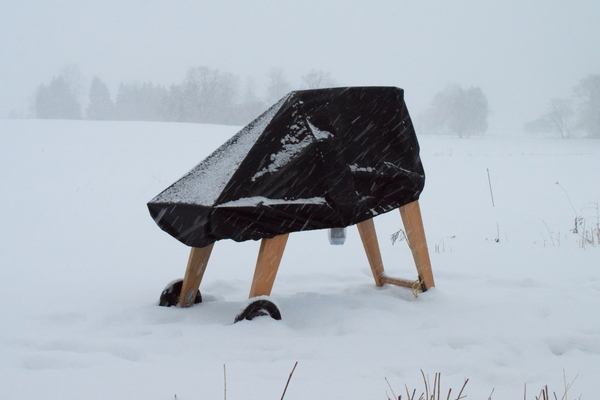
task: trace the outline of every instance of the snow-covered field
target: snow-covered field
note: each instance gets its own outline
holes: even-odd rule
[[[223,364],[227,372],[227,399],[279,399],[294,363],[299,361],[284,399],[385,399],[391,394],[386,377],[398,396],[405,387],[423,389],[420,369],[431,376],[442,373],[442,393],[452,386],[454,394],[468,377],[468,399],[499,399],[522,399],[525,382],[531,399],[544,384],[552,391],[563,392],[563,370],[569,382],[578,375],[569,395],[591,400],[600,396],[600,245],[585,244],[572,232],[575,216],[585,217],[587,231],[596,223],[600,189],[600,140],[568,140],[490,137],[466,139],[424,136],[419,139],[428,182],[420,201],[437,287],[415,298],[409,289],[391,286],[375,287],[357,231],[351,227],[345,246],[329,246],[324,230],[291,234],[272,294],[282,310],[282,322],[264,318],[231,324],[248,293],[259,243],[217,242],[201,287],[205,302],[190,309],[157,307],[159,293],[170,280],[183,276],[189,250],[155,226],[145,204],[238,130],[232,127],[172,123],[0,120],[0,399],[72,399],[183,400],[224,398]],[[402,227],[399,213],[392,212],[375,219],[387,273],[392,276],[416,280],[416,271],[406,242],[391,244],[390,235]],[[493,207],[487,170],[493,190]]]

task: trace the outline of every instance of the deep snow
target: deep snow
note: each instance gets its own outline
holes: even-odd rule
[[[259,242],[217,242],[201,287],[205,303],[186,309],[157,307],[158,297],[165,284],[184,273],[189,250],[155,226],[145,204],[238,131],[232,127],[169,123],[15,120],[0,120],[0,283],[0,399],[24,399],[206,399],[223,398],[223,364],[227,368],[227,399],[279,399],[295,361],[299,361],[285,399],[384,399],[391,394],[384,377],[400,395],[405,387],[423,389],[419,368],[431,376],[441,371],[443,387],[458,390],[466,377],[468,398],[499,399],[522,398],[525,382],[531,397],[544,385],[557,392],[562,390],[564,370],[569,381],[578,376],[569,394],[591,400],[600,394],[600,246],[581,248],[579,237],[571,231],[575,215],[586,217],[587,228],[595,222],[599,191],[600,141],[486,137],[481,138],[419,137],[427,181],[420,201],[437,288],[415,298],[409,289],[389,286],[376,289],[356,229],[351,226],[344,246],[330,246],[324,230],[291,234],[272,295],[282,309],[282,322],[263,318],[231,324],[248,294]],[[413,280],[417,278],[406,242],[391,244],[390,236],[403,226],[397,211],[375,218],[387,274]],[[488,169],[493,191],[493,208],[488,179]]]

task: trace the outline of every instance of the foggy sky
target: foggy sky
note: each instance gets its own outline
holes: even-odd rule
[[[27,111],[28,103],[38,85],[49,82],[65,65],[76,64],[84,74],[86,90],[95,74],[108,83],[114,99],[119,82],[147,81],[167,85],[181,82],[190,67],[201,65],[255,78],[259,95],[263,94],[269,69],[280,66],[291,83],[299,84],[301,76],[313,69],[329,70],[339,85],[391,85],[404,88],[409,109],[413,115],[423,112],[436,93],[449,84],[480,86],[488,98],[492,112],[489,132],[496,133],[522,129],[523,122],[539,117],[552,97],[571,97],[573,87],[586,75],[600,72],[600,1],[508,0],[499,1],[409,0],[308,0],[298,1],[276,0],[147,0],[66,0],[62,1],[0,0],[0,118],[5,118],[10,111]]]

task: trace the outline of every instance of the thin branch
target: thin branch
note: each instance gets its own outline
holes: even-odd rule
[[[489,170],[490,169],[486,168],[487,172],[488,180],[490,191],[491,199],[493,207],[495,207],[493,195],[491,182]]]
[[[420,370],[423,378],[425,389],[425,394],[426,394],[425,398],[428,400],[430,400],[429,397],[429,385],[424,373],[422,369]]]
[[[226,389],[227,391],[226,386],[226,367],[224,363],[223,367],[224,377],[224,400],[226,400]]]
[[[410,395],[409,390],[406,384],[405,383],[405,387],[407,395],[408,400],[414,400],[414,397],[416,393],[416,389],[413,390],[413,392],[412,396]]]
[[[577,217],[577,212],[571,201],[571,200],[567,192],[557,180],[555,183],[556,184],[562,189],[566,196],[568,200],[568,201],[572,208],[576,217]]]
[[[467,378],[464,383],[461,389],[457,398],[457,400],[461,400],[459,399],[463,398],[462,393],[467,384],[469,380],[468,378]],[[464,397],[466,397],[465,395]]]
[[[293,374],[298,363],[297,360],[290,374],[286,384],[282,395],[281,400],[283,400],[284,397],[287,390],[288,386]]]
[[[385,381],[387,382],[388,386],[390,389],[394,397],[394,399],[395,399],[399,398],[395,395],[395,393],[388,380],[386,376]]]

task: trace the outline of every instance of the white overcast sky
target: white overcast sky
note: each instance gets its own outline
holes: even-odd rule
[[[339,85],[390,85],[404,88],[409,109],[413,115],[423,111],[437,92],[450,83],[481,87],[488,98],[493,114],[490,120],[490,131],[520,130],[524,121],[537,118],[552,97],[571,97],[573,86],[586,75],[600,72],[600,0],[577,1],[527,0],[478,1],[428,0],[307,0],[297,1],[275,0],[97,0],[0,0],[0,117],[6,117],[10,111],[25,111],[37,85],[50,81],[67,64],[77,64],[88,83],[95,74],[108,84],[114,94],[120,82],[145,81],[167,85],[181,82],[190,67],[201,65],[255,78],[258,90],[264,89],[270,68],[280,67],[292,83],[299,83],[302,75],[313,69],[329,70]]]

